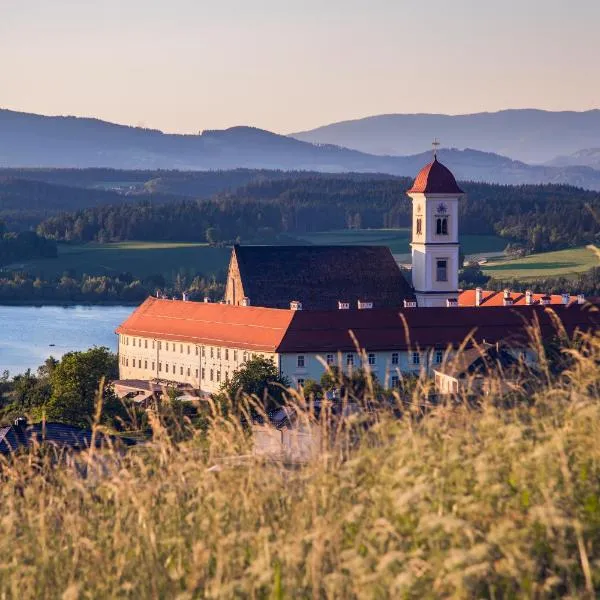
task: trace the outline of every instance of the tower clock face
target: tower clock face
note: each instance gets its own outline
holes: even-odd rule
[[[438,204],[437,208],[437,212],[441,214],[446,214],[447,212],[447,207],[445,203],[442,202]]]

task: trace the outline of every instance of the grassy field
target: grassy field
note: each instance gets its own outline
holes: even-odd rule
[[[485,265],[483,271],[496,279],[507,280],[515,279],[520,281],[560,276],[569,276],[586,271],[595,266],[600,266],[600,261],[594,252],[586,248],[571,249],[537,254],[514,260],[504,259],[491,262]]]
[[[57,259],[45,259],[10,265],[9,269],[23,269],[47,278],[59,276],[66,271],[73,271],[78,275],[85,273],[92,275],[108,275],[129,272],[138,277],[160,274],[171,281],[182,269],[189,273],[209,275],[227,269],[230,252],[230,248],[214,248],[204,244],[181,243],[124,242],[111,244],[59,245],[59,255]]]
[[[1,555],[0,598],[38,599],[145,598],[362,599],[505,599],[596,598],[600,587],[600,345],[595,335],[580,351],[572,351],[573,366],[561,379],[527,376],[528,392],[515,393],[515,405],[492,395],[476,406],[465,401],[433,406],[424,412],[427,382],[421,381],[397,411],[381,410],[367,428],[355,414],[328,430],[325,419],[303,411],[300,399],[295,406],[300,418],[314,425],[322,453],[305,465],[292,466],[253,457],[251,436],[232,414],[207,413],[205,432],[152,409],[147,416],[153,431],[153,442],[121,454],[107,450],[83,452],[72,465],[58,462],[53,452],[22,454],[11,461],[0,455],[2,482],[0,489]],[[371,415],[377,402],[367,392],[363,400]],[[501,389],[501,373],[495,374],[492,388]]]
[[[389,247],[394,254],[404,255],[411,254],[409,245],[411,234],[410,228],[396,229],[348,230],[342,230],[304,234],[295,236],[298,240],[312,244],[335,245],[381,245]],[[460,239],[462,246],[462,251],[467,255],[493,253],[502,251],[507,246],[507,241],[497,236],[487,235],[463,235]]]

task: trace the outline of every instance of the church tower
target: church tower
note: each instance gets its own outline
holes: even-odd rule
[[[413,207],[412,236],[412,280],[418,307],[447,306],[447,300],[458,298],[459,251],[458,222],[459,200],[464,194],[449,169],[440,163],[435,152],[434,160],[421,170],[407,194],[412,199]]]

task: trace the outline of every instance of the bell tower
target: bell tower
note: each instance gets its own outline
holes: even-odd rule
[[[407,193],[412,200],[413,206],[412,237],[412,280],[418,307],[447,306],[447,300],[458,297],[459,250],[458,221],[459,200],[464,194],[449,169],[437,160],[437,148],[439,144],[436,140],[434,144],[434,159],[419,172],[412,187]]]

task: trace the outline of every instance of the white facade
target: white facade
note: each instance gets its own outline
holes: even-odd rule
[[[412,244],[412,282],[419,307],[446,306],[447,300],[458,297],[459,246],[458,223],[459,200],[462,194],[438,194],[409,192],[413,205]]]
[[[447,358],[447,353],[440,349],[391,350],[360,353],[354,352],[335,353],[331,352],[281,353],[257,352],[236,348],[155,339],[123,334],[119,337],[119,371],[121,380],[150,380],[186,384],[205,393],[214,393],[251,357],[260,356],[273,360],[280,373],[289,379],[292,386],[300,387],[308,380],[319,381],[328,366],[336,366],[347,373],[358,368],[362,368],[374,374],[382,385],[388,388],[395,388],[404,375],[429,374]]]

